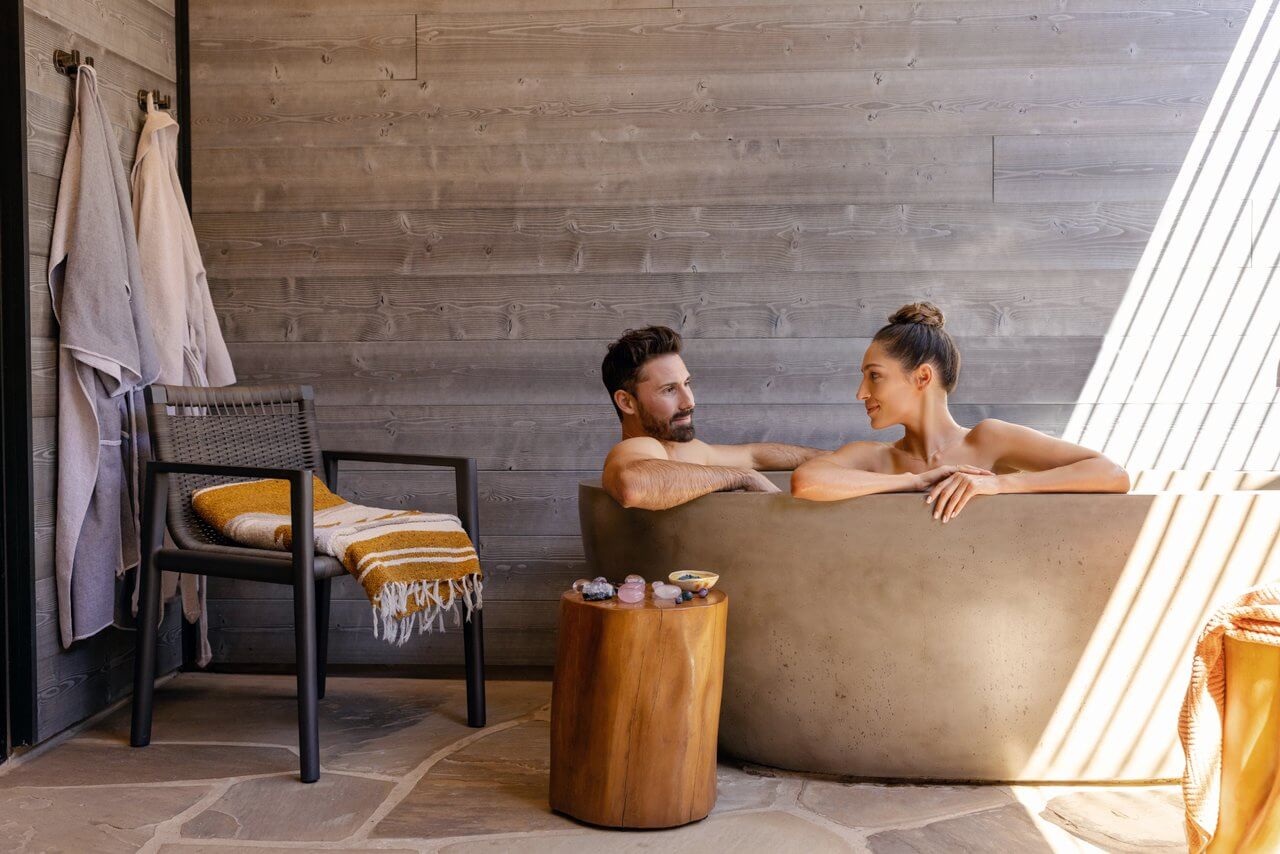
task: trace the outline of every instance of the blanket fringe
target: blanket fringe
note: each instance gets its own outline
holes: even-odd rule
[[[453,613],[455,626],[460,624],[463,617],[457,606],[460,600],[465,608],[465,619],[469,621],[474,610],[482,606],[482,581],[479,573],[469,573],[460,579],[448,580],[420,580],[409,582],[389,582],[383,585],[376,600],[372,605],[374,636],[382,638],[399,646],[408,641],[412,635],[445,630],[444,615],[446,611]],[[411,600],[419,609],[401,618],[408,609]],[[443,597],[441,589],[442,582],[445,586]]]

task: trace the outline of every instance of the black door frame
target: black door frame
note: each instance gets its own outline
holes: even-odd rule
[[[177,92],[175,115],[179,127],[177,172],[189,215],[192,211],[191,182],[191,150],[190,49],[189,0],[176,0],[174,6],[176,78]],[[181,618],[182,670],[187,671],[198,671],[199,637],[197,626]]]
[[[0,762],[17,747],[34,744],[36,733],[36,646],[35,635],[32,398],[30,343],[30,276],[26,131],[24,0],[0,0],[0,173],[0,441],[0,558],[0,639],[4,653],[0,666]]]

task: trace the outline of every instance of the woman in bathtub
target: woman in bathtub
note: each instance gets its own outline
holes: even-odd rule
[[[868,441],[851,442],[834,453],[812,459],[793,471],[792,492],[798,498],[827,501],[885,492],[929,491],[925,499],[935,518],[947,523],[976,495],[1041,492],[1127,492],[1131,485],[1126,471],[1102,454],[1019,425],[988,418],[970,429],[960,425],[950,415],[947,396],[956,386],[961,358],[944,325],[944,315],[935,305],[925,302],[904,306],[877,332],[863,359],[857,399],[864,402],[873,429],[903,425],[906,434],[894,444]]]

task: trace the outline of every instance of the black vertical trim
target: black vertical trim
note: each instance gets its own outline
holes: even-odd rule
[[[176,118],[179,124],[177,169],[181,187],[189,213],[192,209],[191,186],[191,132],[189,0],[176,0],[174,9],[177,91]],[[195,670],[199,654],[199,635],[197,625],[189,623],[180,617],[183,670]]]
[[[3,687],[8,730],[0,759],[15,747],[34,743],[37,730],[34,568],[32,393],[31,388],[28,205],[26,130],[24,0],[2,0],[3,20],[0,26],[0,172],[0,443],[0,494],[3,553],[4,608],[0,608],[7,682]]]
[[[177,93],[177,120],[180,126],[178,168],[180,183],[190,212],[192,207],[191,184],[191,139],[190,62],[189,0],[175,0],[175,24]]]

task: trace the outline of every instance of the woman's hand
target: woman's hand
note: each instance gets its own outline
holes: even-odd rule
[[[916,475],[918,483],[917,490],[922,491],[927,489],[957,473],[966,473],[984,475],[994,475],[991,471],[971,465],[944,465]]]
[[[941,519],[944,524],[957,515],[974,495],[994,495],[1000,492],[999,480],[992,472],[970,466],[959,466],[958,470],[935,482],[925,502],[934,506],[934,519]]]

